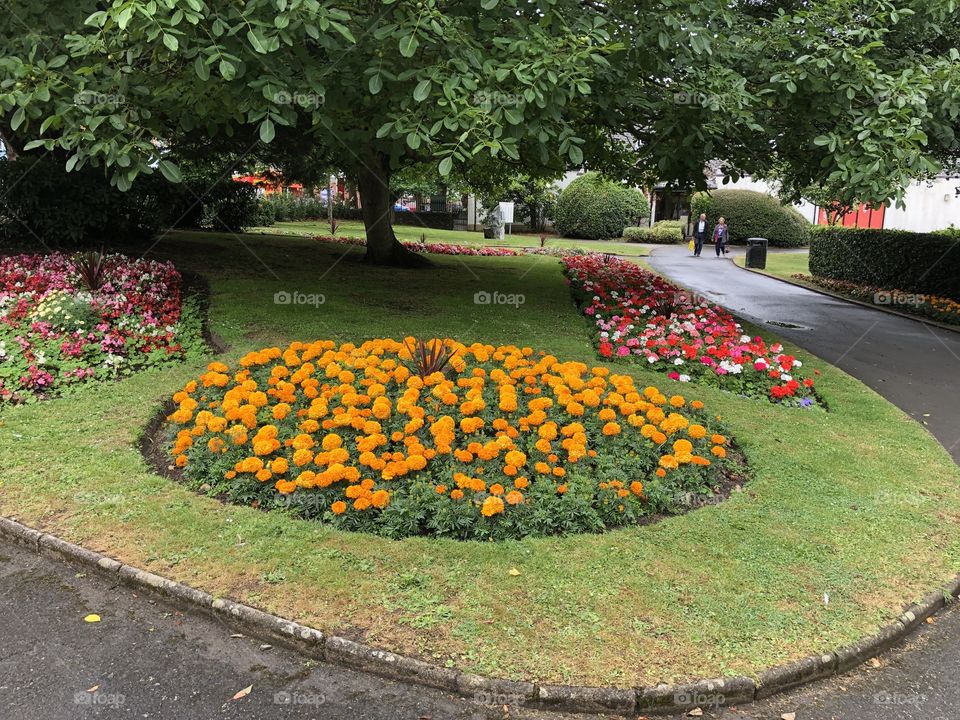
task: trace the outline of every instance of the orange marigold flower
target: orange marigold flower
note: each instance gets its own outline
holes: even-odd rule
[[[389,504],[390,498],[390,493],[386,490],[380,489],[375,491],[374,491],[371,497],[371,502],[373,506],[379,509],[383,509]]]
[[[504,488],[501,484],[497,483],[490,487],[489,492],[494,495],[502,495],[504,492]]]
[[[529,485],[529,481],[527,477],[518,477],[514,479],[514,486],[519,489],[524,489]]]
[[[621,427],[618,423],[614,422],[608,422],[603,426],[602,431],[604,435],[609,436],[617,435],[621,433]]]
[[[514,490],[507,493],[506,498],[506,502],[510,505],[516,505],[522,503],[524,498],[522,493],[518,491]]]
[[[463,491],[459,489],[455,489],[450,492],[450,497],[454,500],[458,500],[463,499],[464,495]]]
[[[435,486],[435,492],[438,494],[446,494],[447,490],[447,486],[442,484]]]
[[[701,401],[699,400],[695,400],[690,403],[693,408],[698,410],[703,409],[704,405],[705,404]]]
[[[719,458],[726,458],[726,452],[725,448],[719,445],[715,445],[711,450],[711,453],[715,456]]]
[[[630,487],[630,491],[634,494],[638,496],[642,495],[643,491],[643,486],[642,482],[634,480],[636,481],[631,482]]]
[[[568,491],[568,487],[567,484],[562,484],[557,487],[557,493],[562,494],[560,495],[564,494]]]
[[[347,506],[345,502],[341,501],[334,501],[331,506],[331,511],[336,515],[340,515],[346,512]]]
[[[711,435],[711,442],[716,445],[722,445],[726,443],[727,439],[724,435],[716,434]]]
[[[669,401],[671,406],[678,408],[683,407],[686,403],[685,398],[680,395],[672,395]]]
[[[662,478],[666,476],[667,473],[665,469],[661,467],[660,467],[656,469],[655,473],[658,477]]]
[[[484,500],[481,511],[484,517],[491,517],[504,511],[504,503],[502,499],[496,496],[492,495]]]

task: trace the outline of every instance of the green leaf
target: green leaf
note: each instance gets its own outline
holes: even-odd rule
[[[399,49],[402,56],[406,58],[409,58],[413,56],[419,46],[419,41],[414,33],[402,38],[399,43]]]
[[[222,59],[219,64],[219,70],[222,77],[228,81],[233,80],[236,76],[237,69],[233,63],[226,59]]]
[[[11,130],[15,131],[21,126],[25,119],[25,113],[22,107],[16,110],[12,117],[11,122]]]
[[[491,10],[497,6],[499,0],[481,0],[481,7],[485,10]]]
[[[260,124],[259,129],[260,139],[265,143],[271,143],[275,136],[275,127],[273,121],[269,118],[265,118]]]
[[[267,52],[266,44],[264,38],[252,29],[247,32],[246,37],[256,52],[260,54],[266,54]]]
[[[453,158],[448,156],[442,159],[439,165],[439,172],[441,176],[445,177],[449,175],[452,169],[453,163]]]
[[[378,94],[381,90],[383,86],[382,76],[378,73],[370,77],[368,84],[369,90],[372,95]]]
[[[26,152],[27,151],[34,149],[41,146],[44,146],[46,141],[37,139],[39,140],[34,140],[27,143],[23,148]]]
[[[168,160],[161,160],[158,166],[161,173],[165,179],[172,183],[178,183],[182,182],[182,176],[179,167],[174,163]]]
[[[428,78],[419,82],[414,91],[413,96],[417,102],[421,102],[429,96],[432,84]]]
[[[406,137],[406,143],[411,150],[416,150],[420,147],[421,143],[421,139],[418,133],[414,132],[410,132]]]
[[[504,108],[504,115],[508,122],[513,125],[518,125],[523,121],[524,117],[523,112],[513,108]]]
[[[579,166],[583,161],[583,153],[579,146],[572,144],[569,147],[568,153],[571,163]]]
[[[194,62],[194,69],[199,79],[205,82],[210,79],[210,69],[202,56],[198,55]]]
[[[356,40],[352,33],[350,29],[344,25],[338,22],[331,20],[330,25],[342,35],[346,39],[352,44],[356,44]]]
[[[164,33],[163,38],[163,43],[171,52],[175,52],[178,50],[179,44],[177,37],[173,35],[168,33]]]

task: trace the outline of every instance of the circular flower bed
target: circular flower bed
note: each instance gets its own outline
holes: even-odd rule
[[[172,457],[191,486],[233,502],[264,508],[288,508],[307,518],[321,518],[341,528],[394,536],[431,535],[467,539],[498,539],[561,533],[593,532],[638,522],[653,514],[680,511],[700,503],[726,480],[728,440],[700,402],[679,395],[667,396],[655,387],[637,388],[632,378],[516,346],[465,345],[449,340],[415,344],[379,338],[359,345],[319,341],[249,352],[234,368],[218,362],[172,397],[176,408],[168,417]]]

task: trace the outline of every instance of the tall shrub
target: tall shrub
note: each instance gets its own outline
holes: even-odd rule
[[[810,223],[792,207],[781,204],[779,200],[767,194],[748,190],[722,189],[706,193],[696,193],[691,200],[691,215],[695,220],[702,213],[706,213],[709,225],[713,227],[721,216],[727,220],[731,243],[741,243],[752,237],[766,237],[772,246],[789,247],[806,246],[810,240]]]
[[[574,180],[559,195],[554,212],[554,221],[557,231],[564,236],[588,239],[603,239],[621,236],[625,227],[637,224],[647,205],[646,197],[638,190],[630,188],[591,172]]]

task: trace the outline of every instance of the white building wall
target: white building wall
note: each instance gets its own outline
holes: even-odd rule
[[[898,208],[892,205],[886,209],[884,227],[890,229],[899,229],[920,232],[927,232],[943,229],[952,225],[960,226],[960,198],[956,194],[960,180],[940,178],[929,182],[924,181],[911,184],[905,195],[905,208]]]

